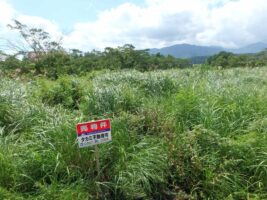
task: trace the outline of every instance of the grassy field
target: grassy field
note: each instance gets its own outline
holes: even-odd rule
[[[0,199],[141,199],[267,199],[267,67],[260,68],[210,69],[201,67],[192,69],[158,71],[141,73],[137,71],[108,71],[92,72],[81,77],[65,76],[53,81],[42,78],[14,80],[1,76],[0,79]],[[101,171],[97,177],[94,148],[79,149],[76,140],[75,125],[80,122],[104,118],[111,119],[113,141],[99,146]]]

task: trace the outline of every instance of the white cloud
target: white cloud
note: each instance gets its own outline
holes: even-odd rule
[[[56,22],[51,21],[40,17],[34,16],[32,16],[24,15],[21,14],[17,16],[16,19],[21,22],[28,25],[30,27],[35,27],[40,28],[44,30],[49,33],[52,37],[52,38],[56,40],[63,36],[59,27],[56,23]]]
[[[0,6],[1,10],[0,15],[0,25],[2,26],[9,22],[9,20],[13,17],[16,12],[14,8],[4,0],[0,0]]]
[[[195,0],[196,4],[191,5],[189,1],[180,5],[175,1],[166,0],[168,1],[147,1],[146,7],[141,7],[128,3],[123,4],[115,8],[100,13],[97,21],[90,23],[77,23],[72,33],[66,37],[66,44],[70,46],[75,44],[79,44],[79,38],[82,38],[81,48],[92,48],[90,47],[102,48],[108,46],[115,46],[127,43],[131,43],[140,48],[156,46],[161,46],[169,44],[172,42],[180,42],[188,40],[190,35],[194,32],[200,30],[202,25],[202,20],[199,22],[196,20],[203,16],[199,14],[203,11],[201,8],[206,8],[200,2],[199,0]]]
[[[11,22],[12,17],[14,16],[16,12],[14,8],[9,4],[5,1],[4,0],[0,0],[0,41],[2,40],[8,35],[9,31],[6,25]]]
[[[140,48],[160,47],[178,43],[189,43],[205,45],[221,45],[227,47],[232,47],[241,46],[250,43],[266,40],[267,26],[262,25],[267,18],[266,9],[267,11],[267,1],[263,0],[189,0],[185,1],[171,0],[146,0],[146,4],[143,7],[128,3],[126,3],[115,8],[99,13],[98,20],[94,22],[86,23],[77,23],[74,28],[74,31],[65,37],[66,46],[76,46],[82,49],[101,48],[108,46],[117,46],[127,43],[131,43]]]
[[[208,24],[206,29],[201,32],[197,34],[198,41],[202,40],[202,43],[212,43],[225,46],[239,46],[250,43],[267,40],[267,27],[263,25],[267,19],[267,15],[266,11],[267,7],[267,1],[261,0],[240,0],[238,1],[232,1],[227,3],[223,6],[210,11],[210,18],[205,20]]]
[[[99,12],[95,21],[81,23],[79,22],[75,24],[70,33],[64,35],[64,46],[68,48],[78,48],[83,50],[102,49],[108,46],[115,47],[129,42],[139,48],[161,47],[178,43],[187,43],[205,45],[219,45],[227,47],[241,46],[250,43],[267,40],[267,26],[263,26],[267,19],[267,1],[263,0],[188,0],[145,0],[145,4],[140,6],[130,3],[125,3],[117,7],[107,10]],[[4,32],[3,24],[5,24],[12,18],[16,18],[29,25],[41,27],[57,38],[62,34],[57,23],[39,17],[24,15],[16,11],[4,0],[0,0],[0,35]]]
[[[10,28],[6,26],[9,24],[13,24],[13,19],[14,19],[18,20],[24,24],[28,25],[30,27],[34,27],[41,28],[46,31],[49,32],[53,39],[58,40],[59,40],[62,35],[63,37],[63,35],[60,30],[58,25],[56,23],[46,19],[40,17],[34,16],[30,16],[24,15],[15,10],[6,0],[0,0],[0,50],[3,50],[8,51],[13,50],[14,46],[13,45],[15,44],[22,48],[26,46],[24,42],[22,42],[24,41],[19,39],[19,35],[17,32],[10,30]],[[9,44],[11,43],[8,41],[12,41],[13,44]]]

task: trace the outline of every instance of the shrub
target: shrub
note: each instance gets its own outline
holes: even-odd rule
[[[38,93],[37,95],[43,100],[41,101],[50,105],[62,105],[66,108],[73,109],[78,109],[80,103],[83,97],[84,93],[84,89],[85,87],[82,82],[77,78],[64,76],[66,77],[61,77],[56,81],[51,81],[45,80],[43,79],[39,81],[37,87]]]

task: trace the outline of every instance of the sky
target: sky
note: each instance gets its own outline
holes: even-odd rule
[[[85,51],[89,51],[95,49],[102,50],[106,47],[114,47],[121,46],[125,44],[133,44],[137,49],[150,48],[159,48],[176,44],[188,43],[198,45],[205,45],[220,46],[230,48],[239,47],[253,43],[267,41],[267,27],[265,24],[267,20],[267,0],[133,0],[129,1],[119,0],[47,0],[43,1],[33,0],[0,0],[0,44],[7,40],[12,41],[19,41],[19,35],[9,29],[6,25],[12,23],[12,19],[16,19],[30,27],[36,27],[41,28],[50,33],[54,40],[61,38],[63,46],[68,49],[75,48]]]

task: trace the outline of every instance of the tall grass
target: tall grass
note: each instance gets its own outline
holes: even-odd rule
[[[267,83],[266,79],[267,67],[262,68],[241,68],[222,70],[199,68],[191,69],[158,71],[142,73],[137,71],[122,71],[103,73],[93,73],[82,77],[64,76],[55,81],[39,79],[28,81],[15,81],[1,76],[0,86],[0,199],[263,199],[267,198],[267,119]],[[94,148],[77,149],[75,123],[107,117],[112,121],[112,142],[99,145],[101,170],[99,176],[97,171]]]

